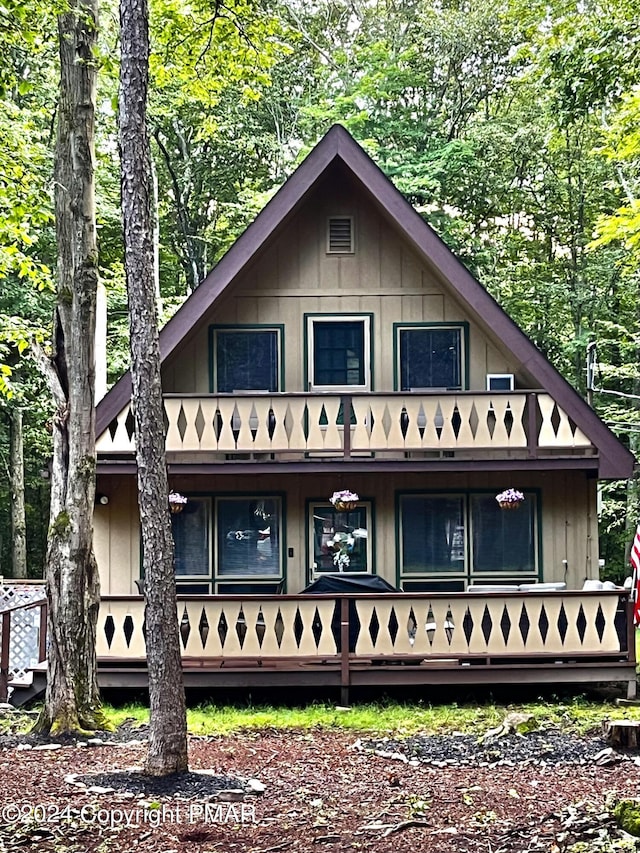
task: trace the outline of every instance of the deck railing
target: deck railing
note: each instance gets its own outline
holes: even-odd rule
[[[27,682],[30,678],[30,667],[45,659],[46,649],[47,602],[43,586],[38,584],[26,585],[12,583],[5,586],[0,585],[0,702],[7,702],[9,682],[19,680]]]
[[[353,658],[389,658],[460,659],[460,663],[473,658],[498,659],[532,657],[543,659],[608,655],[634,656],[633,644],[629,640],[625,594],[601,592],[411,594],[351,595],[221,596],[180,597],[177,605],[184,659],[252,660],[271,658],[331,659],[348,653]],[[98,626],[97,655],[102,661],[145,659],[143,598],[106,596],[102,601]]]
[[[626,682],[629,697],[635,696],[635,634],[627,593],[617,591],[530,593],[387,594],[376,595],[188,596],[178,598],[178,614],[184,671],[213,673],[211,684],[234,677],[233,673],[243,673],[238,683],[243,684],[277,671],[300,681],[300,672],[307,667],[302,683],[339,683],[346,702],[350,684],[459,682],[470,683],[528,679],[551,682],[610,680]],[[145,683],[130,673],[145,673],[144,601],[141,596],[107,596],[102,599],[97,628],[97,658],[104,683],[114,686]],[[13,673],[10,658],[15,635],[13,621],[20,625],[26,616],[37,629],[38,637],[34,663],[45,658],[47,601],[42,599],[8,605],[0,613],[0,701],[6,701],[8,683]]]
[[[521,451],[535,456],[541,450],[580,450],[591,453],[591,442],[549,395],[541,392],[434,392],[359,394],[259,394],[191,396],[167,394],[164,398],[167,451],[210,451],[227,455],[253,453],[286,454],[331,453],[346,456],[374,452],[449,451],[462,450],[498,450]],[[134,430],[132,409],[127,405],[99,436],[97,447],[99,453],[129,453],[134,451]]]

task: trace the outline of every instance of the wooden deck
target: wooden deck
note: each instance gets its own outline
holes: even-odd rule
[[[339,687],[343,703],[348,701],[350,687],[373,686],[534,683],[545,684],[587,684],[609,682],[625,684],[628,698],[636,697],[635,631],[632,620],[632,605],[623,591],[584,591],[434,594],[219,596],[181,596],[177,602],[186,687]],[[146,687],[147,675],[144,635],[144,599],[140,596],[106,596],[102,600],[98,623],[97,652],[101,687]],[[0,701],[5,701],[11,677],[11,625],[17,613],[32,611],[31,623],[39,625],[35,655],[41,661],[45,648],[46,601],[13,605],[1,612]]]
[[[186,686],[210,687],[309,686],[340,688],[345,703],[350,687],[455,684],[549,683],[554,684],[625,683],[629,699],[635,696],[636,685],[634,632],[628,595],[618,592],[567,592],[346,595],[224,596],[179,597],[178,609]],[[101,685],[143,687],[147,679],[143,634],[143,600],[139,597],[104,597],[99,622],[98,656]]]

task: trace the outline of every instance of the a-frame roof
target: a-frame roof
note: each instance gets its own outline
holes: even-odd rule
[[[526,372],[551,395],[599,450],[599,475],[604,478],[622,478],[631,476],[635,459],[566,380],[560,374],[406,200],[379,168],[343,127],[335,125],[328,132],[162,330],[160,334],[161,356],[163,363],[194,329],[230,284],[292,216],[328,169],[339,162],[346,167],[381,214],[399,231],[428,266],[435,269],[457,298],[485,328],[492,329]],[[96,429],[99,436],[129,401],[131,393],[131,377],[127,371],[98,405]]]

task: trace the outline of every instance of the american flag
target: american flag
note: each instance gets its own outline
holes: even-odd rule
[[[640,523],[636,530],[635,536],[631,547],[630,558],[630,562],[633,568],[632,589],[632,593],[634,604],[634,625],[640,626]]]

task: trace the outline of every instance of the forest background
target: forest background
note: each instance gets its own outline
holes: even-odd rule
[[[291,0],[281,3],[264,0],[151,0],[152,45],[150,115],[154,172],[159,296],[163,321],[171,316],[331,124],[342,122],[472,272],[635,453],[640,446],[640,22],[631,0],[573,2],[524,0]],[[0,5],[0,392],[0,562],[0,575],[42,576],[47,530],[51,406],[39,374],[26,356],[29,340],[50,337],[56,252],[53,216],[53,156],[58,88],[57,14],[64,8],[60,0],[4,0]],[[99,267],[107,291],[109,379],[113,383],[128,363],[127,316],[119,194],[119,164],[116,127],[119,41],[116,3],[101,3],[97,140]],[[601,516],[601,557],[605,559],[605,576],[619,581],[627,572],[625,551],[640,515],[639,488],[636,480],[604,485]],[[20,486],[20,458],[24,460],[26,532],[11,524],[11,505]],[[596,343],[595,392],[587,389],[586,354]],[[16,541],[26,536],[24,568],[16,566]]]

